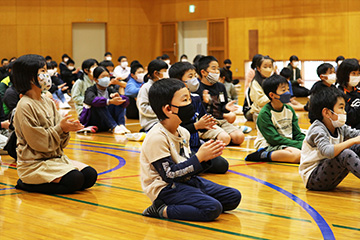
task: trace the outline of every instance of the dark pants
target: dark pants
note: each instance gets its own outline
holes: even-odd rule
[[[241,193],[236,189],[220,185],[200,177],[194,177],[185,183],[176,183],[170,184],[161,191],[158,197],[160,199],[167,205],[167,214],[169,219],[174,219],[196,221],[211,221],[215,219],[224,211],[235,209],[239,204],[241,199]]]
[[[137,107],[135,98],[128,96],[129,100],[129,104],[126,109],[126,117],[129,119],[139,119],[139,112]]]
[[[359,156],[360,152],[360,145],[354,145],[349,149],[345,149],[336,157],[332,159],[326,159],[322,160],[318,166],[314,169],[310,176],[306,187],[311,190],[329,190],[333,189],[347,176],[349,172],[352,172],[356,177],[360,178],[360,160]]]
[[[91,114],[90,119],[87,125],[88,126],[96,126],[98,127],[98,131],[107,131],[112,129],[121,124],[125,125],[125,110],[122,106],[112,105],[108,105],[110,106],[102,107],[91,107]]]
[[[292,85],[293,95],[296,97],[306,97],[310,95],[310,91],[306,88],[298,85]]]

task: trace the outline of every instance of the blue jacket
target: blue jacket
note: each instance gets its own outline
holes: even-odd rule
[[[125,95],[131,97],[136,98],[140,89],[141,85],[142,87],[143,82],[138,82],[134,79],[131,76],[125,88]]]

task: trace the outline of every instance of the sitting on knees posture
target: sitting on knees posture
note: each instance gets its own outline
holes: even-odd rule
[[[69,131],[75,131],[79,130],[83,127],[78,120],[74,120],[69,116],[65,116],[62,120],[56,109],[54,102],[46,97],[42,96],[42,91],[48,90],[51,86],[51,79],[47,71],[45,59],[41,56],[37,55],[25,55],[18,58],[14,64],[14,85],[17,91],[23,96],[18,103],[14,119],[15,132],[18,140],[17,153],[17,171],[20,178],[17,183],[16,188],[32,192],[38,192],[50,194],[65,193],[70,193],[88,188],[95,184],[97,177],[97,173],[95,169],[80,162],[70,160],[64,153],[63,150],[67,145],[70,138]]]
[[[299,171],[306,188],[313,190],[333,190],[346,176],[351,171],[356,177],[360,178],[360,131],[345,124],[347,117],[345,106],[346,106],[344,93],[335,88],[327,88],[315,93],[310,100],[310,120],[312,124],[309,129],[302,147]]]
[[[208,161],[211,159],[221,155],[224,148],[224,142],[218,141],[210,140],[201,146],[195,155],[190,156],[191,151],[189,145],[189,141],[190,135],[188,131],[179,125],[183,121],[188,121],[193,115],[183,116],[181,113],[182,109],[192,109],[190,94],[184,83],[176,79],[169,79],[161,80],[154,83],[149,90],[149,98],[151,107],[159,119],[160,122],[153,126],[148,133],[142,146],[140,157],[140,172],[142,188],[153,204],[144,211],[142,215],[152,217],[198,221],[211,221],[215,219],[224,211],[235,209],[239,204],[241,199],[241,195],[239,191],[233,188],[222,186],[197,176],[197,173],[208,167]]]
[[[291,95],[289,91],[289,86],[287,80],[283,77],[278,75],[274,75],[263,82],[263,88],[266,94],[271,101],[262,108],[258,116],[257,121],[258,134],[255,142],[255,146],[258,150],[254,153],[248,155],[245,160],[250,161],[271,161],[297,163],[300,163],[300,150],[304,139],[304,135],[301,131],[298,124],[298,119],[292,107],[286,104],[290,101]]]

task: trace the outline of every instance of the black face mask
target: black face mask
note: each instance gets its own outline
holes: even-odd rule
[[[226,66],[226,68],[228,71],[231,67],[232,66]]]
[[[190,104],[184,106],[180,106],[170,105],[177,108],[178,108],[178,113],[174,113],[175,115],[179,115],[178,116],[182,122],[189,122],[195,114],[195,111],[193,106],[190,102]]]

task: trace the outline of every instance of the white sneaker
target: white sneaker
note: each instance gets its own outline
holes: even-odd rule
[[[72,107],[66,102],[62,103],[64,102],[60,102],[59,104],[59,108],[62,109],[69,109]]]
[[[118,126],[126,133],[131,133],[131,131],[127,129],[124,125],[122,125],[122,124]]]
[[[135,141],[143,141],[145,139],[146,135],[146,133],[142,132],[139,133],[125,134],[128,139],[128,140]]]
[[[252,128],[248,126],[243,125],[245,126],[240,126],[240,130],[245,134],[250,133],[252,130]]]
[[[120,126],[119,124],[118,126],[117,126],[113,129],[113,133],[116,134],[123,134],[121,135],[125,134],[125,132]]]

